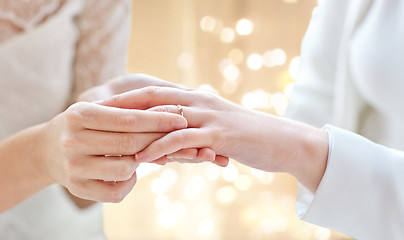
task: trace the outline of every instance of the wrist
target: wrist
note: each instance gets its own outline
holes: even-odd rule
[[[296,141],[295,141],[293,154],[290,159],[291,163],[287,171],[298,179],[299,182],[312,192],[316,192],[318,186],[321,181],[327,166],[329,142],[327,130],[321,129],[298,123],[299,127],[296,129],[295,136]]]
[[[50,156],[51,154],[48,150],[50,146],[48,141],[46,140],[48,137],[48,129],[50,122],[42,124],[32,127],[34,142],[31,149],[32,153],[32,157],[31,161],[34,165],[33,168],[37,174],[37,178],[45,185],[49,185],[57,182],[52,177],[50,172],[49,163],[52,159],[58,156]]]

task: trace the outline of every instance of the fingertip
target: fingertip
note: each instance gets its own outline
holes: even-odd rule
[[[227,167],[227,166],[229,163],[229,159],[228,157],[220,156],[216,156],[215,160],[211,163],[213,163],[221,167]]]

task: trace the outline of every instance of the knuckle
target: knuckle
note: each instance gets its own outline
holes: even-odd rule
[[[86,110],[88,109],[88,103],[82,102],[77,102],[79,103],[72,104],[65,112],[65,118],[68,124],[75,124],[81,122],[85,117]]]
[[[211,108],[214,105],[217,100],[217,96],[212,93],[208,92],[200,92],[199,94],[203,95],[202,96],[202,100],[205,105]]]
[[[120,102],[121,97],[118,93],[117,95],[112,96],[110,100],[112,105],[116,105],[115,104]]]
[[[117,168],[117,174],[118,180],[123,181],[130,179],[132,177],[134,170],[134,168],[130,165],[132,164],[122,164],[121,166]]]
[[[60,142],[61,145],[63,150],[66,153],[70,153],[72,149],[73,151],[75,148],[77,143],[77,139],[73,138],[70,134],[65,134],[65,135],[61,137]]]
[[[161,87],[157,86],[149,86],[145,88],[146,94],[151,97],[154,96],[160,91]]]
[[[122,153],[127,153],[134,150],[137,143],[137,139],[134,135],[128,134],[124,134],[120,139],[118,145],[119,143],[119,149],[121,152]]]
[[[128,113],[118,115],[117,117],[117,121],[116,121],[118,124],[126,129],[131,129],[136,125],[137,119],[136,115]]]

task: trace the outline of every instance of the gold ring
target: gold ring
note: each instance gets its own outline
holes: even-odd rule
[[[176,105],[178,109],[178,114],[182,116],[183,117],[184,116],[183,113],[183,109],[181,105]]]

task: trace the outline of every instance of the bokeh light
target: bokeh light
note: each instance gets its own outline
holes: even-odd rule
[[[242,63],[244,56],[243,52],[239,49],[237,48],[235,48],[231,50],[228,55],[228,59],[234,64],[237,65],[241,63]]]
[[[221,1],[188,1],[176,4],[162,0],[158,0],[159,8],[155,7],[157,3],[153,1],[133,1],[133,37],[130,42],[131,48],[129,56],[128,72],[143,72],[163,79],[220,95],[247,108],[278,115],[284,114],[293,91],[293,84],[298,72],[301,39],[313,10],[322,0],[304,1],[292,0],[270,1]],[[137,170],[138,181],[134,189],[122,203],[106,205],[105,220],[106,232],[110,240],[133,239],[193,239],[197,240],[254,239],[292,239],[307,240],[350,239],[329,229],[318,227],[299,220],[295,213],[295,195],[296,179],[284,173],[273,173],[251,168],[232,160],[226,169],[210,163],[194,164],[170,163],[164,166],[146,163],[139,166]],[[144,24],[144,19],[148,19],[148,24]]]
[[[262,56],[256,53],[254,53],[249,56],[247,60],[247,66],[252,70],[256,70],[260,69],[263,65],[263,60]]]
[[[205,219],[199,224],[198,231],[199,235],[206,237],[210,236],[213,232],[215,228],[215,223],[210,219]]]
[[[230,28],[225,28],[221,30],[220,36],[220,40],[225,43],[230,43],[234,40],[235,34],[234,30]]]
[[[190,53],[184,52],[179,55],[177,61],[179,67],[182,68],[188,68],[192,66],[193,64],[193,57]]]
[[[241,19],[237,22],[236,26],[236,30],[239,35],[250,35],[253,30],[253,24],[250,20],[246,19]]]
[[[217,24],[217,23],[216,19],[211,16],[203,16],[200,22],[200,27],[202,31],[207,32],[212,32],[214,31]]]
[[[265,66],[267,67],[282,66],[286,61],[286,54],[284,50],[279,48],[277,48],[271,51],[268,51],[263,54],[263,61]]]
[[[234,201],[235,201],[236,198],[238,194],[235,188],[230,186],[224,186],[226,187],[222,187],[217,190],[216,195],[217,201],[222,204],[228,204]]]
[[[249,92],[244,95],[242,99],[242,105],[248,108],[255,109],[269,109],[272,107],[271,100],[271,94],[261,89],[259,89],[252,92]]]

